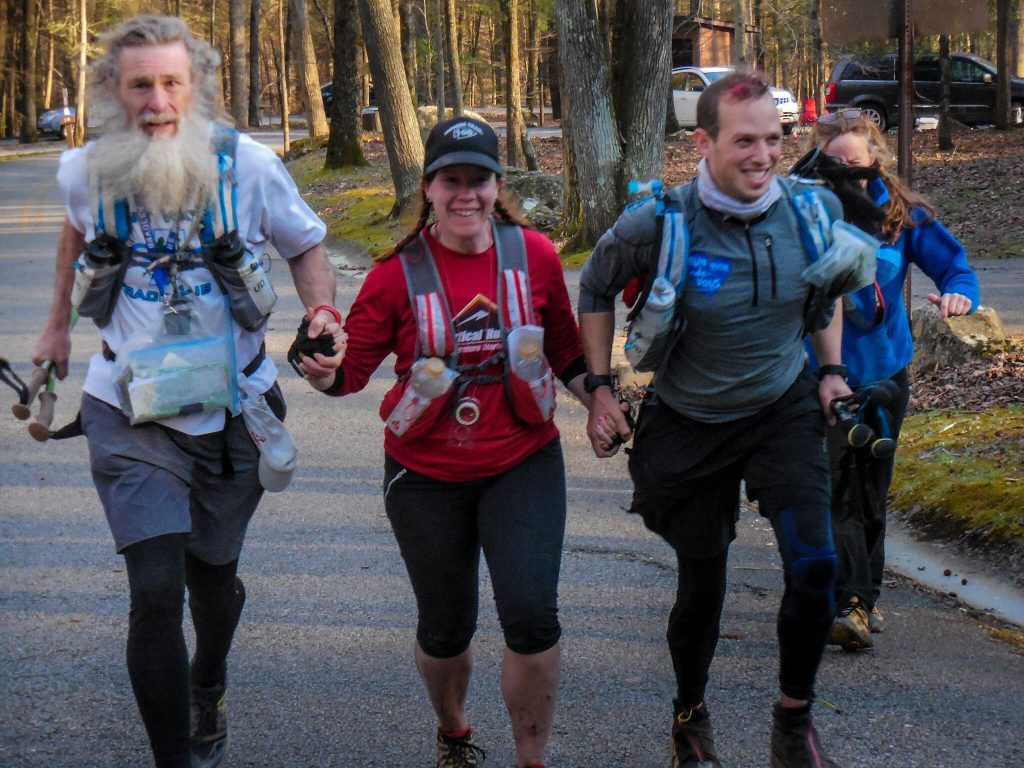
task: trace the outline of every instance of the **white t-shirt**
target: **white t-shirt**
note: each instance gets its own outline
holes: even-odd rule
[[[235,156],[237,182],[235,207],[239,239],[257,258],[264,257],[268,241],[284,259],[291,259],[322,242],[327,228],[302,199],[295,184],[279,158],[270,149],[241,134]],[[161,322],[165,306],[155,277],[142,266],[130,266],[110,323],[99,331],[109,348],[116,353],[132,335]],[[86,164],[88,146],[63,153],[57,175],[71,224],[90,241],[95,237],[95,224],[90,206]],[[198,313],[197,323],[214,334],[225,334],[229,320],[224,297],[211,273],[204,266],[179,271],[178,282],[185,290],[192,313]],[[97,353],[91,358],[83,390],[114,407],[121,407],[115,388],[116,365]],[[211,433],[224,428],[224,410],[219,410],[178,417],[159,422],[182,432],[197,435]],[[239,373],[257,354],[265,336],[266,323],[254,332],[246,331],[232,321],[236,364]],[[134,211],[131,245],[136,254],[147,254],[146,238],[138,220],[149,219],[153,242],[165,241],[176,223],[159,215],[137,217]],[[260,392],[269,389],[277,377],[277,367],[268,356],[249,378]],[[107,234],[116,235],[114,212],[104,209]],[[186,238],[192,221],[180,222],[176,239]],[[197,233],[190,246],[198,249],[200,241]],[[271,273],[271,282],[280,275]]]

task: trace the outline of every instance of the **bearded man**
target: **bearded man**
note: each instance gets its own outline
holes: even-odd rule
[[[34,362],[51,361],[59,379],[67,376],[72,308],[93,319],[101,331],[103,351],[90,359],[78,421],[89,446],[91,471],[117,549],[125,558],[130,598],[127,656],[128,672],[157,767],[208,768],[222,762],[228,743],[226,716],[227,658],[246,595],[236,572],[245,531],[265,487],[281,491],[289,478],[267,467],[240,414],[238,386],[257,400],[260,393],[280,419],[285,412],[274,364],[262,345],[274,293],[264,269],[268,241],[285,260],[307,313],[309,340],[325,334],[343,346],[339,312],[333,307],[336,277],[320,245],[326,228],[304,202],[280,160],[269,150],[217,122],[218,55],[178,18],[139,15],[104,36],[105,55],[91,66],[89,86],[94,120],[101,125],[101,139],[63,155],[57,177],[68,209],[58,247],[54,301],[45,328],[33,348]],[[196,653],[189,662],[182,628],[185,588],[196,635]],[[313,355],[305,365],[326,375],[325,358]],[[160,370],[151,380],[142,359]],[[197,350],[214,351],[208,359],[196,361]]]

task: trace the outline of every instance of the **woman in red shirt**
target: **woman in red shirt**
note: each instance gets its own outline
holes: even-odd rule
[[[385,505],[414,589],[419,610],[414,658],[438,718],[437,766],[475,766],[484,758],[466,718],[465,702],[473,664],[472,639],[477,623],[479,562],[481,550],[487,562],[506,645],[501,687],[512,722],[518,768],[542,766],[555,706],[560,673],[557,589],[566,513],[564,468],[558,432],[553,421],[553,373],[586,404],[582,350],[558,255],[547,237],[525,227],[506,202],[497,138],[488,124],[460,116],[435,125],[427,141],[420,217],[415,229],[371,270],[345,322],[347,349],[335,376],[312,381],[315,387],[335,396],[360,391],[384,358],[395,352],[397,381],[380,406],[385,426]],[[545,376],[531,380],[518,377],[513,362],[521,352]],[[542,359],[519,336],[538,336],[542,327]],[[429,399],[429,387],[441,388],[450,380],[449,389]],[[424,375],[434,383],[409,392]],[[431,357],[428,367],[438,377],[416,372]]]

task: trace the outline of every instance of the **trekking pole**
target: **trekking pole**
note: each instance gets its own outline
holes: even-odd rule
[[[30,401],[28,395],[28,388],[18,375],[12,369],[6,359],[0,358],[0,380],[12,388],[18,396],[18,402],[12,407],[12,411],[19,419],[26,418],[19,415],[21,408],[29,406]]]
[[[22,420],[27,420],[31,414],[30,406],[38,394],[39,408],[35,419],[28,427],[28,432],[36,441],[43,442],[48,440],[51,434],[50,427],[54,418],[57,396],[55,390],[55,365],[50,361],[45,361],[42,365],[36,367],[27,389],[28,401],[26,405],[18,404],[12,408],[16,417]],[[78,319],[78,311],[73,309],[69,326],[69,332],[73,329]]]
[[[26,388],[24,397],[12,407],[12,412],[16,418],[23,421],[29,419],[31,415],[31,405],[42,387],[49,381],[53,368],[53,364],[47,361],[42,365],[36,367]]]
[[[40,443],[48,440],[51,433],[50,429],[54,416],[57,396],[54,390],[55,382],[52,372],[53,367],[51,363],[47,367],[49,373],[46,379],[46,389],[38,393],[39,407],[36,418],[28,427],[29,434]]]

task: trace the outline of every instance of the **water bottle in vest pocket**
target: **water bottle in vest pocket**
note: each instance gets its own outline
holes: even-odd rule
[[[633,368],[638,371],[655,370],[663,357],[665,351],[659,347],[668,343],[673,339],[666,333],[671,328],[676,300],[676,289],[667,278],[660,276],[654,279],[645,302],[629,323],[624,350],[627,359]]]
[[[507,374],[505,381],[509,401],[514,414],[521,421],[530,425],[540,425],[551,419],[555,405],[555,388],[553,374],[543,352],[544,329],[536,325],[523,325],[510,331],[506,340],[508,359]]]
[[[250,332],[258,329],[268,318],[276,302],[277,297],[261,261],[243,247],[236,232],[232,231],[203,246],[205,260],[222,290],[228,297],[233,317],[238,324]]]
[[[403,387],[396,386],[385,397],[381,405],[380,413],[388,428],[396,438],[409,439],[422,435],[435,425],[440,415],[446,411],[451,387],[458,374],[446,366],[441,358],[432,357],[418,359],[411,368]]]
[[[131,259],[130,249],[121,241],[101,233],[87,244],[75,265],[75,274],[71,297],[71,303],[80,316],[92,318],[98,327],[105,327],[109,322],[120,293],[119,289]]]

